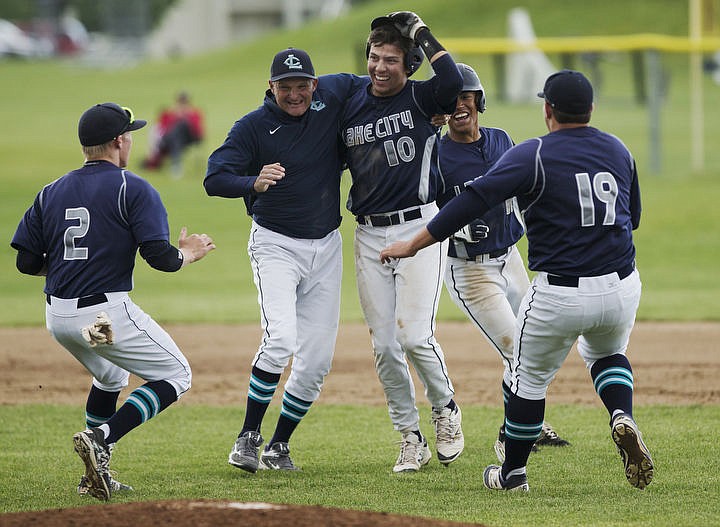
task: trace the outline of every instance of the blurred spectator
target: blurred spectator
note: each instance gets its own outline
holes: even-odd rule
[[[202,142],[204,135],[204,120],[202,112],[191,104],[189,96],[186,92],[179,92],[174,106],[162,110],[152,131],[150,153],[143,163],[143,167],[147,169],[157,169],[161,168],[166,158],[170,158],[173,175],[178,177],[182,175],[182,154],[189,146]]]

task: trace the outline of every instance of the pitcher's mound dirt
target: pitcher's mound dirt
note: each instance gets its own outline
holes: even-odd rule
[[[468,526],[479,527],[479,525],[373,512],[355,511],[313,506],[302,506],[262,503],[246,503],[222,501],[198,500],[194,501],[175,501],[130,503],[19,513],[0,514],[0,527],[22,527],[41,525],[49,527],[91,525],[106,527],[125,527],[132,525],[211,527],[230,525],[245,525],[261,527],[354,527],[367,526],[390,527],[459,527]]]

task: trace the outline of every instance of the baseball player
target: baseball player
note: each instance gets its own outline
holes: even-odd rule
[[[211,154],[204,183],[207,194],[231,198],[243,197],[252,220],[248,249],[259,301],[263,334],[259,348],[252,362],[244,423],[229,455],[231,465],[252,473],[259,469],[296,470],[288,445],[291,435],[319,395],[325,378],[330,369],[338,330],[342,264],[340,226],[340,181],[342,166],[337,130],[339,115],[344,101],[360,84],[360,78],[347,74],[327,75],[317,78],[309,55],[303,50],[290,48],[276,53],[271,66],[269,86],[262,106],[234,123],[224,143]],[[258,460],[258,450],[262,443],[261,424],[283,372],[292,358],[292,367],[284,389],[280,415],[273,435]]]
[[[477,218],[450,237],[445,278],[446,288],[454,302],[478,328],[501,357],[504,367],[502,386],[503,400],[506,405],[510,392],[510,370],[513,354],[512,346],[516,315],[521,301],[530,283],[521,255],[515,245],[524,233],[524,227],[515,198],[510,198],[492,209],[481,218]],[[514,143],[506,131],[498,128],[479,126],[478,117],[486,109],[486,93],[476,72],[467,64],[457,63],[463,79],[462,92],[458,97],[454,113],[448,116],[437,116],[442,118],[437,124],[447,121],[449,130],[441,139],[439,157],[445,191],[438,196],[437,203],[441,208],[462,191],[473,178],[484,174]],[[570,443],[558,436],[548,423],[543,423],[541,435],[535,445],[565,446]],[[500,461],[504,460],[505,425],[500,428],[495,450]]]
[[[170,244],[167,212],[157,192],[148,182],[126,169],[132,145],[132,132],[146,125],[146,120],[134,119],[132,111],[113,103],[96,104],[83,113],[79,121],[78,131],[85,164],[47,185],[40,191],[20,222],[11,243],[17,251],[17,269],[24,274],[45,276],[47,330],[94,376],[86,405],[86,429],[73,435],[74,448],[86,467],[77,492],[107,501],[114,492],[133,489],[111,477],[109,465],[113,447],[123,436],[172,404],[191,387],[191,369],[184,355],[169,335],[128,296],[133,284],[133,270],[137,251],[155,269],[171,273],[202,258],[216,246],[207,234],[187,236],[186,228],[182,228],[177,248]],[[130,372],[147,382],[134,390],[116,412],[116,404],[121,390],[127,386]]]
[[[510,392],[505,419],[505,460],[502,466],[490,465],[484,470],[483,481],[488,489],[529,491],[526,467],[531,448],[541,433],[547,388],[575,342],[588,368],[597,393],[610,415],[611,436],[623,460],[626,477],[631,485],[642,490],[652,481],[654,464],[632,415],[633,373],[626,352],[641,294],[641,281],[636,267],[632,231],[640,225],[640,193],[634,158],[619,139],[588,125],[593,107],[593,88],[584,74],[566,69],[549,76],[540,95],[544,100],[544,118],[550,134],[523,142],[509,150],[486,174],[476,179],[409,242],[394,243],[380,253],[382,261],[411,256],[417,251],[447,237],[507,199],[516,196],[527,226],[529,268],[538,271],[520,306],[516,326]]]
[[[439,182],[437,155],[439,131],[430,121],[432,114],[452,113],[462,80],[454,62],[415,12],[398,12],[372,20],[366,49],[368,73],[364,88],[351,95],[343,114],[341,130],[347,153],[347,164],[353,178],[347,206],[357,220],[354,243],[356,272],[361,306],[371,334],[376,370],[384,389],[390,417],[395,429],[402,434],[400,451],[393,472],[415,472],[430,461],[431,455],[425,436],[421,433],[413,383],[410,375],[408,362],[414,366],[431,404],[438,460],[446,465],[458,458],[464,447],[460,409],[453,399],[454,391],[442,350],[434,335],[437,306],[441,291],[447,244],[422,251],[415,259],[381,265],[376,256],[388,242],[404,238],[426,223],[438,211],[435,203]],[[437,75],[426,81],[413,81],[408,79],[419,67],[425,53]]]

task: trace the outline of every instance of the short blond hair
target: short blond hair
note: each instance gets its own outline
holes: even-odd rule
[[[99,145],[87,146],[82,145],[82,151],[86,159],[97,159],[105,157],[105,155],[109,153],[113,142],[117,138],[113,138],[105,143]],[[124,132],[117,137],[124,137],[131,132]]]
[[[112,140],[105,143],[99,145],[87,146],[82,145],[82,151],[84,155],[87,159],[94,159],[104,157],[108,151],[112,142],[114,141],[114,137]]]

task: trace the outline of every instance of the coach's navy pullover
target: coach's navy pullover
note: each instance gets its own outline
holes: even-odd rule
[[[343,167],[339,152],[338,129],[339,116],[345,101],[360,82],[360,78],[349,74],[321,75],[309,110],[300,117],[290,116],[279,108],[269,89],[261,107],[236,121],[223,144],[210,155],[204,185],[207,194],[231,198],[244,197],[248,212],[259,225],[290,237],[308,239],[321,239],[341,224],[339,182]],[[263,166],[278,162],[285,168],[285,176],[265,192],[257,194],[252,187]]]

